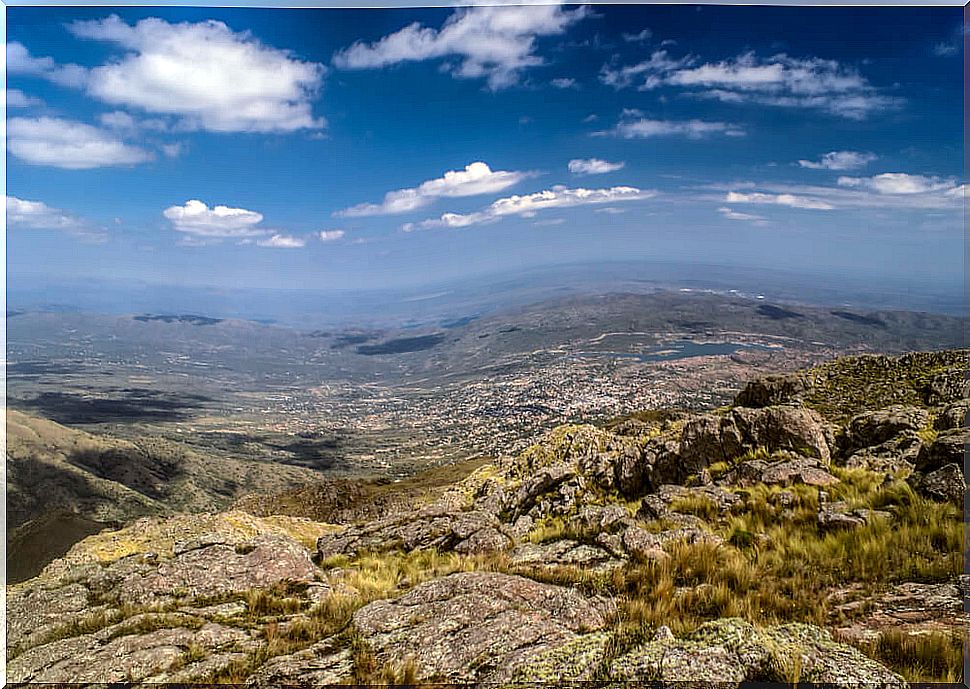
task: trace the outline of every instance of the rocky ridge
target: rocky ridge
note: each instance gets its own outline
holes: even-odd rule
[[[939,647],[933,678],[952,677],[948,652],[964,629],[960,510],[967,489],[962,459],[968,389],[955,375],[965,360],[966,352],[846,359],[807,373],[752,382],[730,407],[709,412],[651,411],[598,426],[564,425],[518,456],[484,466],[415,507],[356,523],[327,524],[281,515],[261,518],[242,512],[146,519],[125,528],[88,537],[30,581],[8,588],[8,682],[244,682],[253,687],[375,681],[406,683],[438,681],[508,685],[578,681],[806,681],[841,686],[899,687],[927,676],[915,663],[889,668],[890,656],[882,649],[904,620],[905,648],[931,637]],[[872,561],[825,564],[832,553],[872,552]],[[869,408],[857,388],[864,384],[875,404]]]

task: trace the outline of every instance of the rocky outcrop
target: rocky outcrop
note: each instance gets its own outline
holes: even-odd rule
[[[951,503],[962,508],[964,504],[964,498],[968,488],[963,467],[953,462],[928,473],[914,472],[907,480],[915,491],[933,500]]]
[[[789,624],[759,629],[739,619],[727,618],[703,625],[682,639],[676,639],[664,627],[653,639],[614,658],[608,658],[608,640],[601,635],[590,635],[538,655],[516,670],[515,680],[544,682],[549,684],[589,680],[597,670],[600,676],[623,682],[671,682],[681,686],[737,686],[743,682],[793,683],[804,682],[848,689],[860,686],[903,689],[906,685],[903,679],[849,646],[835,642],[827,631],[810,625]]]
[[[811,386],[810,382],[806,376],[797,374],[778,376],[768,376],[749,382],[736,397],[734,401],[735,406],[758,408],[778,405],[799,403]]]
[[[328,638],[295,653],[273,657],[259,668],[247,679],[246,686],[252,689],[273,689],[283,686],[309,689],[334,684],[344,684],[353,673],[353,659],[350,649],[339,646],[333,639]]]
[[[469,554],[499,551],[510,547],[513,541],[495,514],[480,510],[465,512],[444,506],[435,505],[412,515],[398,515],[366,524],[349,526],[338,532],[321,536],[317,543],[317,554],[323,560],[336,555],[354,556],[365,551],[409,550],[428,548]]]
[[[522,577],[481,572],[455,574],[420,585],[396,600],[374,602],[357,611],[353,619],[354,626],[379,662],[392,663],[412,662],[420,679],[454,682],[506,682],[517,670],[541,653],[557,648],[585,634],[602,628],[605,624],[604,611],[574,590],[539,583]]]
[[[970,429],[961,428],[942,433],[930,444],[922,448],[916,460],[915,469],[924,473],[933,471],[947,464],[956,464],[962,467],[964,463],[967,444],[970,443]]]
[[[774,461],[762,460],[751,460],[740,463],[723,475],[718,482],[720,485],[744,487],[749,487],[759,484],[788,486],[801,484],[821,487],[837,483],[838,479],[826,470],[825,465],[818,459],[796,456],[785,459],[777,457]]]
[[[291,539],[272,535],[263,535],[237,545],[228,544],[219,537],[183,544],[184,550],[177,550],[175,557],[162,560],[149,554],[132,556],[115,561],[89,580],[91,589],[101,596],[109,596],[121,603],[142,605],[164,599],[207,597],[268,587],[282,581],[311,582],[317,571],[306,548]]]

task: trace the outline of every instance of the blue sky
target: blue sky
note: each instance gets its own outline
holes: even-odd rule
[[[582,260],[669,260],[913,280],[956,285],[963,277],[962,44],[960,8],[820,8],[549,5],[460,9],[330,10],[159,8],[7,8],[7,256],[9,277],[136,277],[150,282],[251,287],[359,288],[421,284],[471,274]]]

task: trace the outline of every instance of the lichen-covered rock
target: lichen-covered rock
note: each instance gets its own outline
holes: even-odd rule
[[[611,638],[610,634],[599,632],[580,636],[550,650],[538,654],[519,666],[513,674],[509,687],[520,687],[524,684],[537,684],[549,686],[561,686],[565,683],[578,682],[589,682],[595,679],[602,663]]]
[[[904,469],[912,469],[923,447],[923,441],[917,433],[912,431],[903,431],[891,439],[875,446],[863,448],[853,452],[845,461],[845,466],[849,468],[862,468],[872,471],[894,473]]]
[[[796,374],[776,376],[768,376],[749,382],[736,397],[734,401],[735,406],[757,408],[787,404],[798,404],[804,395],[811,387],[810,381],[804,375]]]
[[[756,409],[737,407],[732,412],[733,419],[742,436],[745,447],[750,449],[763,448],[769,452],[788,451],[819,459],[826,464],[831,460],[832,432],[817,413],[809,409],[783,406],[773,406]]]
[[[740,619],[726,618],[705,624],[682,639],[656,638],[608,662],[608,674],[612,679],[626,681],[656,681],[684,683],[688,686],[736,686],[745,681],[783,683],[802,681],[848,689],[860,686],[900,689],[906,687],[903,679],[850,646],[834,642],[827,631],[810,625],[790,624],[758,629]]]
[[[929,418],[928,412],[922,408],[906,405],[893,405],[880,410],[865,412],[854,417],[850,421],[844,437],[845,450],[848,452],[857,449],[878,446],[905,432],[916,432],[927,425]]]
[[[295,653],[272,658],[261,666],[247,679],[246,686],[252,689],[271,689],[282,686],[309,689],[334,684],[348,684],[353,672],[353,659],[350,649],[339,647],[333,639],[326,639]]]
[[[353,617],[354,626],[380,663],[401,663],[410,660],[418,670],[419,678],[463,682],[507,682],[516,670],[542,653],[577,639],[578,635],[600,629],[606,623],[599,607],[574,590],[540,583],[522,577],[486,572],[455,573],[420,585],[398,599],[373,602],[358,610]]]
[[[566,539],[544,543],[524,543],[515,547],[509,555],[510,563],[517,566],[536,567],[577,567],[593,571],[602,571],[619,567],[624,563],[602,548]]]
[[[955,463],[950,463],[928,473],[914,472],[907,480],[914,490],[923,495],[937,501],[950,502],[959,507],[963,507],[965,494],[968,489],[962,466]]]
[[[934,421],[933,427],[939,431],[944,431],[963,428],[967,425],[967,416],[970,411],[970,400],[965,399],[948,405],[942,409]]]
[[[290,538],[263,534],[240,546],[200,543],[195,548],[182,550],[172,558],[153,560],[135,556],[115,561],[89,580],[90,588],[102,595],[111,594],[122,603],[145,604],[157,599],[210,596],[267,587],[283,581],[311,582],[317,571],[306,548]]]
[[[199,630],[182,627],[160,629],[146,634],[125,634],[119,626],[108,627],[96,633],[64,639],[32,648],[10,660],[7,666],[7,681],[12,682],[53,683],[108,683],[140,681],[179,667],[190,648],[201,648],[210,654],[252,641],[249,634],[242,630],[207,622]]]
[[[927,473],[935,470],[947,464],[956,464],[962,468],[964,463],[967,444],[970,443],[970,429],[960,428],[955,430],[942,433],[930,444],[922,447],[916,460],[915,469],[920,472]]]
[[[341,531],[321,536],[317,543],[317,553],[322,560],[338,555],[354,556],[365,551],[412,550],[426,548],[435,548],[441,551],[454,551],[469,554],[503,550],[511,545],[512,540],[495,514],[479,510],[466,512],[434,505],[413,514],[396,515],[380,520],[347,527]]]
[[[758,484],[789,486],[799,484],[815,486],[827,486],[838,482],[837,478],[823,468],[822,462],[818,459],[796,456],[791,458],[774,461],[758,460],[750,460],[743,462],[726,473],[721,480],[721,484],[748,487]]]
[[[891,513],[879,510],[857,509],[850,509],[845,502],[822,502],[819,507],[817,522],[819,529],[823,531],[830,531],[860,528],[877,519],[892,519]]]
[[[679,451],[681,461],[679,482],[683,482],[686,477],[696,473],[713,463],[730,460],[742,453],[742,437],[733,418],[710,415],[702,415],[689,420],[685,423],[681,437]]]

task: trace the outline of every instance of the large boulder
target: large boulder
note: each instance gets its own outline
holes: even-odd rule
[[[844,450],[846,454],[858,449],[878,446],[905,432],[916,432],[926,426],[929,420],[928,412],[922,408],[906,405],[893,405],[882,409],[861,413],[850,420],[843,440],[845,445]]]
[[[221,538],[201,539],[178,545],[173,558],[156,558],[149,554],[130,556],[113,562],[88,581],[91,589],[103,596],[109,595],[124,603],[140,605],[174,597],[190,598],[221,595],[268,587],[281,582],[312,582],[317,572],[306,547],[291,538],[273,535],[260,535],[247,542],[234,545],[223,542]]]
[[[944,502],[950,502],[959,507],[964,505],[964,497],[968,488],[962,466],[955,463],[949,463],[929,473],[915,472],[908,477],[907,481],[915,491],[933,500]]]
[[[126,621],[91,634],[67,638],[36,646],[14,657],[7,665],[7,681],[14,683],[116,683],[149,680],[183,667],[190,649],[203,650],[204,654],[224,664],[230,663],[235,649],[253,643],[246,631],[212,623],[206,623],[201,626],[164,628],[146,633],[126,633],[126,629],[132,629],[131,623]]]
[[[915,469],[920,472],[927,473],[935,470],[947,464],[956,464],[962,468],[965,461],[966,447],[970,440],[970,429],[960,428],[942,433],[930,444],[922,447],[916,460]]]
[[[759,629],[740,619],[725,618],[703,625],[681,640],[662,635],[608,662],[608,675],[615,680],[631,682],[657,681],[676,682],[678,686],[737,686],[743,682],[793,683],[799,681],[847,689],[864,686],[880,689],[903,688],[907,685],[903,679],[850,646],[834,642],[827,631],[810,625],[789,624]]]
[[[733,418],[711,415],[704,415],[691,419],[685,423],[681,437],[679,451],[681,462],[680,480],[698,472],[713,463],[730,460],[742,453],[742,437]]]
[[[818,459],[827,464],[831,459],[832,433],[818,414],[812,410],[802,408],[782,406],[772,406],[759,409],[735,408],[732,412],[733,419],[742,436],[744,446],[748,449],[762,448],[771,453],[779,451],[788,451]]]
[[[743,487],[748,487],[758,484],[790,486],[797,484],[816,486],[827,486],[838,482],[838,479],[826,470],[821,460],[796,455],[772,461],[760,460],[750,460],[740,463],[722,476],[719,482],[724,485],[733,485]]]
[[[419,680],[486,683],[508,681],[517,669],[544,652],[574,641],[583,634],[601,629],[605,624],[604,613],[598,605],[571,589],[543,584],[522,577],[486,572],[455,573],[420,585],[398,599],[374,602],[358,610],[353,617],[354,627],[380,664],[413,663]]]
[[[398,515],[368,523],[350,526],[338,532],[321,536],[317,542],[317,554],[323,560],[338,555],[354,556],[365,551],[411,550],[428,548],[471,554],[504,550],[511,545],[512,540],[495,514],[478,510],[466,512],[452,508],[433,505],[414,514]]]
[[[811,386],[806,377],[798,374],[769,376],[749,382],[736,397],[734,401],[735,406],[758,408],[786,404],[798,403]]]

